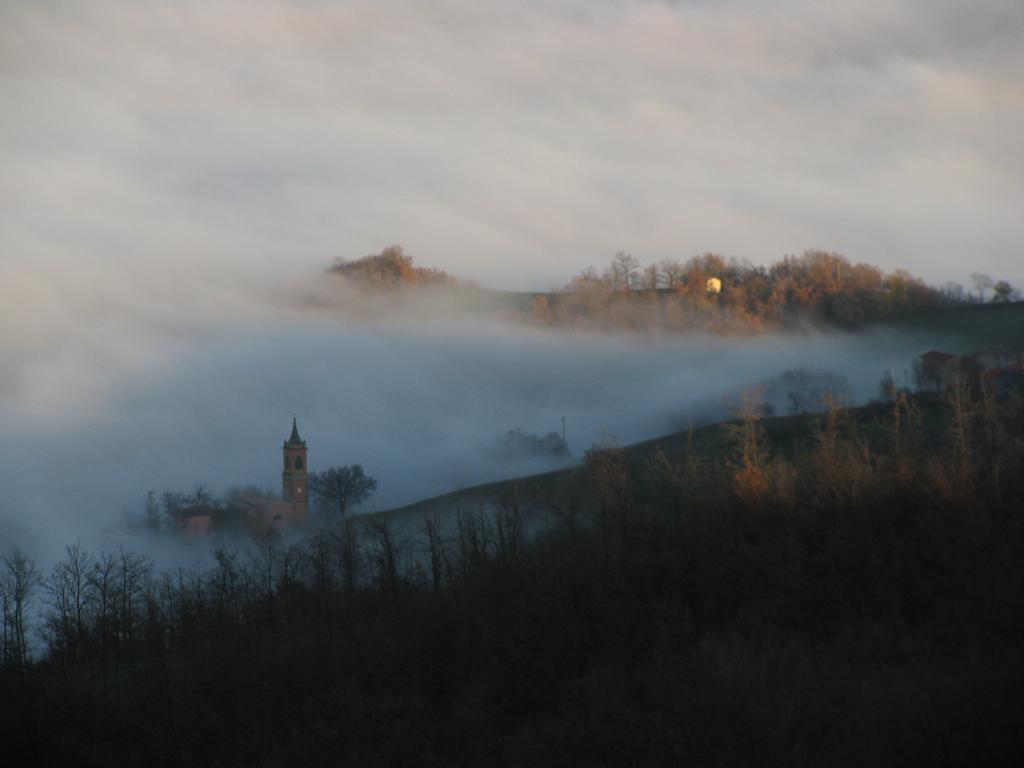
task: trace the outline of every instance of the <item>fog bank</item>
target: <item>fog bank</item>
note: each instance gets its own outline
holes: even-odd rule
[[[295,414],[308,445],[311,470],[358,462],[379,481],[379,491],[365,509],[383,509],[481,482],[551,468],[543,462],[499,462],[489,449],[497,438],[514,427],[537,433],[559,431],[566,416],[568,441],[575,457],[600,437],[611,434],[624,444],[677,430],[691,417],[723,415],[722,396],[797,368],[827,369],[846,379],[854,403],[873,396],[884,369],[905,376],[913,357],[938,341],[875,331],[857,335],[820,333],[742,338],[588,334],[503,324],[432,302],[361,302],[334,283],[314,279],[262,305],[262,293],[229,305],[227,313],[205,315],[201,307],[177,325],[162,325],[159,311],[140,313],[111,307],[84,316],[80,328],[49,343],[41,336],[30,351],[16,338],[2,337],[7,387],[0,392],[0,540],[47,552],[79,538],[97,548],[117,542],[124,511],[139,511],[147,490],[190,490],[200,483],[217,494],[238,485],[280,488],[280,447]]]

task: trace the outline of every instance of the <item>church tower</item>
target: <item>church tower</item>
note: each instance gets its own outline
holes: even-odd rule
[[[306,443],[299,436],[296,421],[293,417],[293,425],[290,437],[283,445],[283,453],[284,467],[282,475],[282,495],[284,499],[292,502],[294,508],[304,517],[308,511],[308,493],[307,448]]]

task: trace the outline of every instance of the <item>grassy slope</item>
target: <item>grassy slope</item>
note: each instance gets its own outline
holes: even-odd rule
[[[880,325],[901,330],[918,330],[953,339],[956,347],[950,351],[965,353],[984,347],[1003,344],[1024,345],[1024,301],[1006,304],[986,304],[963,306],[936,307],[920,310],[902,318]],[[475,311],[501,319],[511,314],[525,316],[531,312],[534,299],[538,296],[554,296],[549,292],[518,292],[482,289],[452,291],[451,298],[453,305],[470,312]]]
[[[551,498],[556,495],[561,481],[567,474],[581,469],[579,465],[550,472],[478,485],[379,513],[381,517],[398,522],[417,520],[429,514],[450,512],[458,507],[470,509],[481,503],[487,504],[511,492],[518,486],[520,496],[527,500]],[[659,449],[672,461],[678,463],[685,459],[689,437],[686,431],[671,434],[623,447],[630,476],[636,478],[642,477],[648,461]],[[812,423],[817,417],[812,415],[799,415],[763,419],[762,423],[773,451],[783,455],[791,455],[811,436]],[[693,449],[703,462],[712,462],[725,458],[732,449],[732,440],[728,433],[728,422],[693,428]],[[879,406],[870,405],[855,410],[859,421],[870,424],[882,416]]]
[[[1012,304],[938,308],[921,311],[888,326],[897,329],[922,329],[955,339],[957,349],[950,350],[963,353],[992,345],[1024,343],[1024,301]],[[418,519],[428,514],[449,512],[460,505],[465,508],[492,501],[501,495],[509,493],[518,485],[520,493],[529,498],[542,499],[553,495],[563,477],[579,466],[475,486],[379,513],[383,517],[397,521]],[[679,432],[625,447],[630,472],[635,478],[658,447],[673,461],[681,461],[685,454],[688,437],[686,432]],[[763,420],[773,450],[788,454],[810,436],[812,416],[788,416]],[[696,428],[693,436],[695,452],[705,459],[719,458],[730,449],[726,424],[714,424]],[[878,405],[856,409],[859,421],[870,424],[882,417]],[[522,301],[523,294],[507,294],[508,302]]]
[[[965,353],[989,346],[1005,344],[1012,345],[1024,345],[1024,301],[1002,305],[989,304],[958,307],[938,307],[919,311],[890,325],[897,329],[918,329],[952,337],[957,341],[959,349],[951,350]]]

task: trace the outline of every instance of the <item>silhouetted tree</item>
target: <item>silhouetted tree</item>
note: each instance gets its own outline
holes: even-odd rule
[[[338,517],[344,517],[351,507],[355,506],[370,498],[377,488],[377,482],[374,478],[366,476],[360,464],[346,466],[334,467],[321,472],[309,473],[309,494],[326,509],[337,513]]]
[[[3,616],[3,666],[11,666],[21,669],[28,659],[27,627],[31,601],[40,579],[35,561],[15,546],[3,559],[0,574],[0,599]]]
[[[402,552],[402,546],[397,540],[388,521],[379,519],[370,519],[363,522],[363,529],[369,541],[369,547],[368,554],[370,563],[375,567],[377,582],[380,589],[389,593],[393,599],[397,597],[399,581],[399,562]]]
[[[999,280],[993,287],[993,302],[1006,303],[1012,300],[1014,292],[1012,285],[1004,280]]]
[[[583,494],[578,470],[570,469],[560,476],[555,491],[545,499],[545,504],[548,510],[555,514],[565,527],[571,542],[576,538],[579,518],[583,509]]]
[[[440,593],[443,579],[444,545],[442,535],[441,520],[439,514],[435,513],[426,516],[423,521],[422,529],[429,561],[432,591],[435,595]]]
[[[597,516],[596,520],[602,544],[602,555],[605,567],[609,567],[616,549],[616,542],[613,535],[616,520],[618,524],[618,542],[620,546],[625,540],[629,502],[628,475],[624,453],[615,440],[609,436],[596,443],[584,453],[584,462],[598,502]]]
[[[78,544],[66,547],[65,557],[54,565],[49,576],[44,582],[46,598],[49,608],[45,616],[47,637],[52,646],[60,651],[65,665],[78,660],[87,637],[88,622],[87,611],[92,598],[93,586],[91,578],[94,561],[90,554]]]
[[[978,272],[973,272],[970,276],[973,285],[978,294],[979,300],[984,301],[986,291],[992,289],[994,284],[993,278],[986,274]]]

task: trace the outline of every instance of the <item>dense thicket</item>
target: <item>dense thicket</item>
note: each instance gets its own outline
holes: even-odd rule
[[[426,267],[416,267],[412,257],[404,253],[401,246],[396,245],[385,248],[380,254],[371,255],[355,260],[337,259],[328,272],[347,278],[363,288],[391,289],[413,286],[456,286],[465,284],[442,270]]]
[[[8,557],[4,585],[4,668],[0,682],[0,726],[13,764],[282,765],[796,765],[1019,764],[1024,754],[1018,711],[1024,684],[1024,410],[1017,395],[1001,399],[956,383],[947,393],[915,396],[893,390],[889,401],[854,411],[832,406],[819,416],[763,420],[752,398],[731,425],[725,455],[698,454],[684,445],[638,465],[614,445],[595,445],[578,471],[562,474],[559,489],[538,499],[513,490],[487,509],[453,509],[448,523],[429,517],[412,542],[381,519],[353,520],[290,545],[270,536],[246,554],[218,551],[212,568],[160,574],[129,552],[92,557],[77,547],[43,579]],[[26,662],[13,621],[15,572],[45,616],[42,658]]]
[[[629,254],[619,253],[602,273],[590,268],[577,275],[562,292],[536,297],[533,315],[536,322],[556,324],[580,324],[632,328],[652,327],[720,332],[748,332],[781,327],[796,322],[814,321],[845,328],[897,318],[920,308],[967,300],[965,295],[954,290],[938,291],[901,269],[888,275],[868,264],[851,264],[843,255],[821,251],[809,251],[800,256],[787,256],[766,268],[707,254],[684,261],[668,260],[644,268]]]

